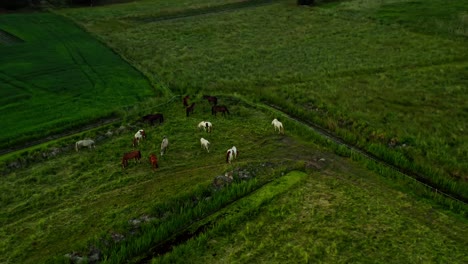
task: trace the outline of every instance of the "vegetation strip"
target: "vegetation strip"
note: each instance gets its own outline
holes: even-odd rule
[[[152,257],[161,256],[171,251],[174,247],[184,243],[189,240],[201,234],[218,225],[223,221],[229,221],[235,219],[240,218],[253,210],[255,210],[278,195],[283,193],[298,183],[308,175],[306,173],[298,171],[293,171],[273,181],[266,182],[255,190],[247,195],[229,203],[222,208],[212,213],[192,224],[167,240],[159,244],[151,249],[150,255],[140,260],[138,263],[142,264],[150,261]]]
[[[418,173],[414,172],[408,170],[389,163],[381,159],[373,154],[369,152],[347,143],[345,141],[329,132],[325,129],[311,122],[302,120],[292,115],[285,112],[277,106],[269,104],[266,105],[275,109],[283,114],[289,118],[307,126],[312,129],[317,133],[333,141],[334,142],[360,154],[376,162],[392,169],[398,172],[408,178],[414,180],[428,188],[434,192],[461,203],[468,205],[468,199],[462,196],[452,192],[446,188],[434,186],[432,182],[425,177]]]
[[[196,16],[223,12],[232,11],[244,8],[260,6],[273,3],[275,0],[253,0],[249,1],[243,1],[216,6],[187,10],[188,11],[178,12],[173,14],[169,14],[156,17],[134,17],[130,19],[132,20],[146,23],[155,22],[183,18]]]

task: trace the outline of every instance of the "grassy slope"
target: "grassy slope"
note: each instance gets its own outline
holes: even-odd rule
[[[73,24],[57,15],[44,13],[33,13],[35,14],[5,15],[0,17],[1,28],[21,38],[24,42],[9,46],[2,46],[0,53],[1,60],[0,71],[1,88],[0,93],[0,113],[2,117],[2,127],[6,128],[0,134],[0,147],[15,144],[19,141],[47,135],[93,119],[107,116],[125,106],[132,105],[154,94],[150,85],[141,75],[112,52]]]
[[[381,145],[380,157],[391,151],[403,153],[407,162],[427,169],[415,169],[449,178],[455,181],[465,181],[468,174],[467,151],[468,147],[466,110],[467,92],[466,71],[468,67],[467,41],[462,33],[466,26],[464,15],[468,9],[467,4],[457,3],[440,10],[441,0],[424,1],[425,11],[423,16],[415,3],[404,1],[384,1],[377,3],[356,0],[313,8],[299,8],[290,0],[267,6],[155,23],[145,23],[119,16],[110,19],[88,22],[94,15],[90,10],[82,25],[97,34],[141,69],[155,75],[176,92],[206,91],[231,93],[240,92],[265,99],[293,112],[296,108],[309,113],[304,117],[313,119],[329,129],[365,147],[368,141]],[[408,147],[389,150],[386,146],[391,139]],[[354,122],[355,126],[350,125],[337,128],[342,120]],[[310,110],[317,108],[324,110],[326,117]],[[395,9],[405,9],[406,13],[391,12]],[[456,192],[467,189],[461,184]],[[436,30],[429,21],[439,24]],[[75,11],[66,11],[71,16],[75,16]],[[138,17],[139,13],[132,13],[132,17]],[[82,19],[82,11],[76,17]],[[419,19],[411,19],[413,15]]]

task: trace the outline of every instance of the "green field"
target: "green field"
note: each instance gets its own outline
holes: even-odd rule
[[[468,198],[468,107],[467,4],[462,2],[387,0],[318,1],[314,7],[298,7],[293,0],[263,1],[182,1],[142,0],[113,5],[53,10],[55,14],[43,13],[0,16],[0,27],[25,41],[1,48],[12,49],[5,56],[18,57],[23,44],[24,61],[48,61],[34,47],[49,49],[50,65],[34,64],[27,68],[17,63],[1,64],[0,76],[10,95],[18,96],[30,110],[44,105],[45,101],[57,104],[33,119],[52,118],[65,127],[67,118],[58,118],[62,108],[76,102],[71,111],[80,124],[115,113],[123,119],[119,123],[59,139],[24,151],[2,156],[0,165],[25,160],[25,166],[4,173],[0,186],[0,263],[76,263],[81,261],[109,263],[468,263],[468,204],[447,198],[393,169],[320,135],[305,124],[312,121],[345,141],[369,152],[391,164],[424,175],[427,182],[462,199]],[[49,148],[67,146],[84,137],[101,138],[95,150],[65,151],[54,157],[36,158]],[[141,163],[132,163],[124,170],[121,165],[122,154],[132,150],[132,137],[138,129],[145,129],[149,137],[138,146],[144,156]],[[229,106],[230,115],[213,117],[203,94],[218,95],[220,104]],[[151,126],[137,122],[137,117],[155,112],[164,113],[165,121],[162,125]],[[59,131],[42,120],[40,129],[25,122],[18,128],[29,129],[39,137]],[[194,114],[187,117],[180,98],[188,93],[196,104]],[[215,178],[233,172],[234,181],[222,189],[212,186]],[[239,158],[232,164],[225,163],[226,150],[234,145],[239,149]],[[214,131],[209,134],[196,128],[202,119],[212,121]],[[276,133],[270,123],[273,118],[282,120],[286,135]],[[158,149],[163,136],[169,137],[169,152],[162,157]],[[160,168],[152,172],[148,159],[151,152],[158,155]],[[210,153],[200,147],[201,136],[211,141]],[[52,80],[70,88],[61,94],[51,85]],[[50,22],[44,27],[30,23],[37,17]],[[74,66],[75,71],[63,71],[51,64]],[[15,92],[14,87],[28,89],[29,94]],[[5,113],[19,120],[10,106]],[[56,40],[54,48],[44,44],[51,38]],[[83,85],[78,96],[72,86]],[[97,97],[96,89],[108,94]],[[86,31],[74,27],[70,19]]]
[[[231,115],[226,118],[212,116],[207,102],[194,98],[199,105],[193,116],[187,118],[180,103],[173,103],[154,109],[165,114],[167,120],[159,127],[142,126],[149,136],[139,147],[143,156],[142,164],[131,163],[124,171],[119,163],[123,153],[131,150],[131,139],[134,133],[131,128],[97,146],[96,150],[85,150],[64,155],[11,173],[4,177],[0,188],[1,214],[1,240],[0,263],[69,263],[64,254],[75,252],[84,257],[96,247],[108,263],[122,263],[126,260],[152,259],[147,253],[154,245],[189,226],[190,230],[209,223],[206,233],[180,245],[174,252],[165,256],[162,261],[179,260],[189,257],[196,263],[232,261],[249,262],[281,261],[289,258],[300,263],[304,260],[329,262],[370,261],[374,259],[384,262],[410,262],[417,259],[439,262],[462,263],[467,243],[466,218],[443,209],[430,200],[422,200],[413,194],[414,190],[391,179],[386,180],[366,169],[361,163],[337,156],[322,146],[325,142],[310,130],[295,122],[285,120],[286,136],[278,135],[271,126],[272,114],[233,98],[220,98],[220,102],[230,106]],[[255,176],[250,181],[240,182],[220,191],[214,191],[211,186],[213,178],[239,167]],[[160,169],[153,173],[147,160],[150,153],[158,153],[160,141],[164,135],[168,136],[171,148],[164,157],[159,156]],[[239,159],[232,165],[225,164],[225,151],[233,145],[239,149]],[[211,120],[214,128],[211,134],[196,129],[199,120]],[[136,219],[154,219],[136,230],[130,222]],[[199,137],[207,138],[211,143],[209,154],[200,147]],[[302,172],[295,176],[279,177],[292,170]],[[152,101],[150,105],[161,105],[161,101]],[[430,253],[437,248],[438,254]],[[280,249],[273,241],[280,243]]]
[[[187,17],[160,21],[159,17],[168,17],[168,13],[180,15],[183,11],[146,2],[145,11],[136,10],[134,3],[96,9],[70,9],[62,12],[101,38],[149,76],[155,76],[175,93],[194,93],[243,94],[274,105],[305,120],[313,121],[346,140],[396,165],[423,175],[429,182],[466,200],[468,196],[468,138],[467,134],[468,68],[467,18],[468,4],[460,2],[447,3],[439,0],[423,1],[356,1],[331,2],[321,1],[318,6],[310,8],[296,6],[294,1],[274,1],[267,5],[199,15],[191,15],[196,4],[186,8]],[[106,8],[116,11],[103,15]],[[125,9],[132,15],[123,15]]]
[[[3,148],[46,136],[88,123],[95,120],[113,115],[127,106],[131,106],[156,94],[148,81],[143,78],[141,74],[125,62],[117,55],[68,20],[50,13],[34,13],[30,14],[10,14],[0,16],[0,29],[9,32],[24,41],[22,42],[1,46],[0,55],[0,110],[2,131],[0,133],[0,148]]]

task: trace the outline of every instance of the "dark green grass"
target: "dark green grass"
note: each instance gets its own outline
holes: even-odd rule
[[[0,72],[1,87],[0,92],[0,113],[2,117],[1,125],[4,129],[0,133],[0,147],[5,147],[60,131],[114,114],[125,106],[133,105],[155,94],[147,80],[118,56],[70,22],[54,14],[34,13],[35,14],[1,15],[0,20],[0,28],[15,35],[25,41],[11,46],[3,46],[0,52],[1,61]]]

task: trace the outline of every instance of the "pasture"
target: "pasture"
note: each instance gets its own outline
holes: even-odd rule
[[[54,10],[59,16],[45,13],[1,16],[0,27],[25,40],[6,49],[56,40],[57,52],[43,44],[60,66],[59,53],[68,58],[68,65],[79,64],[80,77],[72,76],[58,68],[31,82],[35,85],[52,79],[76,86],[83,80],[90,82],[81,88],[79,96],[57,93],[53,85],[32,86],[23,79],[0,73],[9,89],[28,87],[35,99],[27,102],[35,114],[33,101],[50,101],[51,94],[58,94],[62,102],[75,102],[72,114],[84,123],[116,112],[122,123],[49,142],[47,147],[69,145],[86,138],[96,139],[111,132],[93,148],[74,149],[9,172],[0,183],[0,263],[76,263],[83,261],[109,263],[242,263],[466,263],[468,246],[467,204],[450,200],[389,168],[319,135],[304,124],[312,121],[348,142],[377,155],[389,163],[427,175],[432,184],[441,186],[462,197],[467,198],[467,94],[466,4],[433,0],[425,1],[423,13],[417,3],[423,1],[383,0],[318,1],[315,7],[298,7],[295,1],[140,0],[115,5]],[[206,94],[218,96],[217,104],[229,107],[229,114],[213,116],[211,104],[204,98]],[[21,126],[41,136],[57,132],[39,121],[42,132],[26,123]],[[122,167],[122,155],[136,149],[142,153],[141,163],[131,159]],[[142,117],[159,113],[165,114],[163,123],[140,122]],[[48,23],[33,33],[30,22],[38,16]],[[39,154],[31,149],[2,158],[33,156]],[[142,128],[147,136],[133,146],[135,133]],[[235,145],[238,158],[226,163],[227,153]],[[12,72],[29,69],[16,64],[2,64]],[[92,85],[95,76],[93,60],[98,62],[101,79]],[[59,122],[60,105],[54,105],[49,114]],[[87,97],[86,106],[95,106],[98,112],[86,111],[79,98]],[[162,157],[159,148],[165,136],[170,144]],[[210,133],[199,127],[202,120],[212,122]],[[185,105],[194,105],[193,111],[187,111],[181,98],[191,95]],[[42,53],[29,52],[24,58],[31,61]],[[158,168],[150,163],[150,154],[157,155]],[[201,146],[201,137],[209,141],[209,152]],[[284,133],[275,128],[275,118],[282,122]],[[79,30],[66,19],[71,19],[86,31]],[[113,53],[84,31],[109,46]],[[292,120],[275,107],[300,120]],[[90,41],[93,48],[79,49]],[[109,96],[95,96],[98,89]],[[134,67],[128,67],[119,56]]]
[[[314,122],[334,133],[349,143],[354,144],[395,165],[420,174],[433,185],[457,195],[464,200],[468,199],[468,150],[467,117],[468,85],[466,77],[468,66],[467,20],[468,4],[458,1],[448,3],[442,0],[418,1],[391,0],[377,1],[354,0],[329,3],[320,0],[316,7],[297,7],[295,1],[283,0],[260,6],[232,10],[228,12],[213,12],[202,15],[191,15],[197,3],[185,7],[186,18],[159,20],[164,12],[180,14],[185,11],[161,8],[160,4],[146,5],[145,11],[135,10],[135,3],[91,9],[63,10],[65,14],[101,38],[149,76],[154,76],[177,94],[203,92],[247,95],[277,107],[302,119]],[[102,16],[106,9],[115,10],[114,15]],[[123,15],[125,9],[132,15]],[[229,1],[222,1],[218,5],[224,5]]]
[[[3,177],[0,187],[1,215],[1,263],[69,263],[65,254],[89,257],[90,252],[98,252],[105,263],[121,263],[127,260],[137,261],[151,260],[152,254],[147,255],[155,245],[182,231],[192,233],[201,226],[205,227],[203,234],[193,236],[194,240],[180,242],[173,252],[153,262],[177,260],[190,256],[195,263],[217,262],[237,258],[243,262],[275,260],[280,261],[294,252],[295,260],[326,261],[380,258],[383,262],[392,259],[392,253],[398,251],[402,261],[417,258],[463,262],[463,250],[466,246],[466,219],[440,208],[429,200],[420,200],[409,192],[409,188],[370,172],[360,163],[335,155],[322,146],[319,136],[295,122],[283,120],[286,135],[279,135],[271,124],[272,113],[255,108],[239,99],[223,97],[222,102],[232,107],[229,117],[212,116],[209,104],[200,98],[194,114],[187,119],[181,102],[176,102],[150,110],[141,109],[142,115],[151,112],[165,113],[165,122],[160,125],[140,125],[147,135],[138,148],[142,153],[142,163],[131,161],[126,169],[121,166],[122,154],[132,149],[132,139],[136,131],[131,129],[105,141],[94,149],[82,149],[18,170]],[[254,176],[248,181],[240,181],[218,191],[211,186],[215,177],[237,169]],[[226,150],[234,145],[239,149],[238,159],[229,164],[225,161]],[[159,156],[160,144],[164,136],[168,137],[171,146],[163,157]],[[199,120],[209,120],[214,125],[211,134],[198,128]],[[159,166],[154,172],[149,162],[150,153],[158,154]],[[199,142],[202,136],[211,142],[210,153],[202,149]],[[280,225],[284,233],[278,237],[274,232]],[[273,239],[282,244],[281,249],[276,248]],[[160,105],[154,99],[149,105]],[[209,248],[204,254],[194,253]],[[289,176],[281,176],[291,171],[295,171]],[[362,254],[352,253],[359,248]],[[439,253],[435,255],[431,253],[436,248]]]
[[[32,13],[30,14],[9,14],[0,16],[0,29],[12,34],[23,41],[7,45],[0,43],[0,112],[1,118],[0,149],[6,148],[68,130],[105,118],[118,115],[125,107],[129,107],[157,94],[149,82],[137,71],[106,47],[67,19],[50,13]]]

